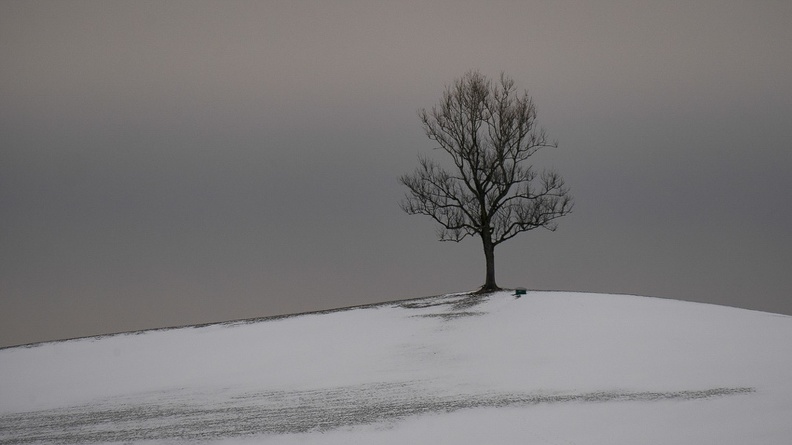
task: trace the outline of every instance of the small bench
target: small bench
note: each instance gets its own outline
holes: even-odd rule
[[[515,289],[514,297],[520,298],[522,296],[527,294],[527,289],[523,287],[519,287]]]

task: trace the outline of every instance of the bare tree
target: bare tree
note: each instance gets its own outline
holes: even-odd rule
[[[554,171],[536,171],[527,160],[541,148],[557,146],[557,142],[548,141],[544,130],[535,126],[536,110],[529,93],[517,94],[512,79],[502,73],[499,83],[495,83],[478,72],[470,71],[446,88],[439,103],[429,111],[422,109],[419,115],[426,135],[451,157],[454,168],[448,171],[432,160],[420,156],[419,166],[412,175],[403,175],[398,180],[410,189],[400,207],[409,214],[428,215],[440,224],[438,234],[441,241],[460,241],[468,236],[480,235],[486,260],[486,280],[479,292],[489,292],[500,289],[495,282],[494,247],[522,232],[541,227],[554,231],[557,227],[555,220],[569,213],[573,205],[572,198],[562,178]]]

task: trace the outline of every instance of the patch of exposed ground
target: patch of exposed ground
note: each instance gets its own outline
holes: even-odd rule
[[[464,311],[462,312],[456,312],[440,313],[426,314],[416,315],[416,317],[433,318],[439,318],[445,321],[449,321],[458,318],[477,316],[484,315],[484,312],[476,312]]]
[[[461,293],[463,294],[454,294],[437,296],[405,301],[396,303],[396,306],[407,309],[422,309],[432,307],[436,307],[447,306],[450,311],[463,311],[474,307],[486,301],[490,296],[485,294]]]
[[[573,394],[490,393],[468,394],[435,393],[419,382],[398,382],[298,391],[266,391],[232,395],[225,392],[211,393],[193,393],[181,391],[102,401],[91,405],[24,413],[0,415],[0,444],[38,444],[51,443],[68,444],[152,441],[200,441],[259,434],[280,434],[319,431],[379,422],[393,422],[406,417],[428,413],[449,412],[472,408],[519,406],[560,403],[644,402],[706,399],[752,393],[754,388],[717,388],[689,391],[648,392],[607,391]]]

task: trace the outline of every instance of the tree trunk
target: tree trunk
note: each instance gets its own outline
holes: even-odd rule
[[[497,285],[495,281],[494,246],[491,238],[491,234],[487,231],[481,233],[486,264],[486,276],[485,283],[480,290],[480,292],[492,292],[500,289]]]

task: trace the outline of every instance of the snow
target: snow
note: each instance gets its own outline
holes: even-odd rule
[[[73,340],[0,350],[0,443],[220,443],[224,444],[489,443],[598,444],[630,443],[719,444],[792,444],[792,317],[718,306],[635,296],[536,291],[518,299],[503,291],[482,299],[458,294],[317,314]]]

